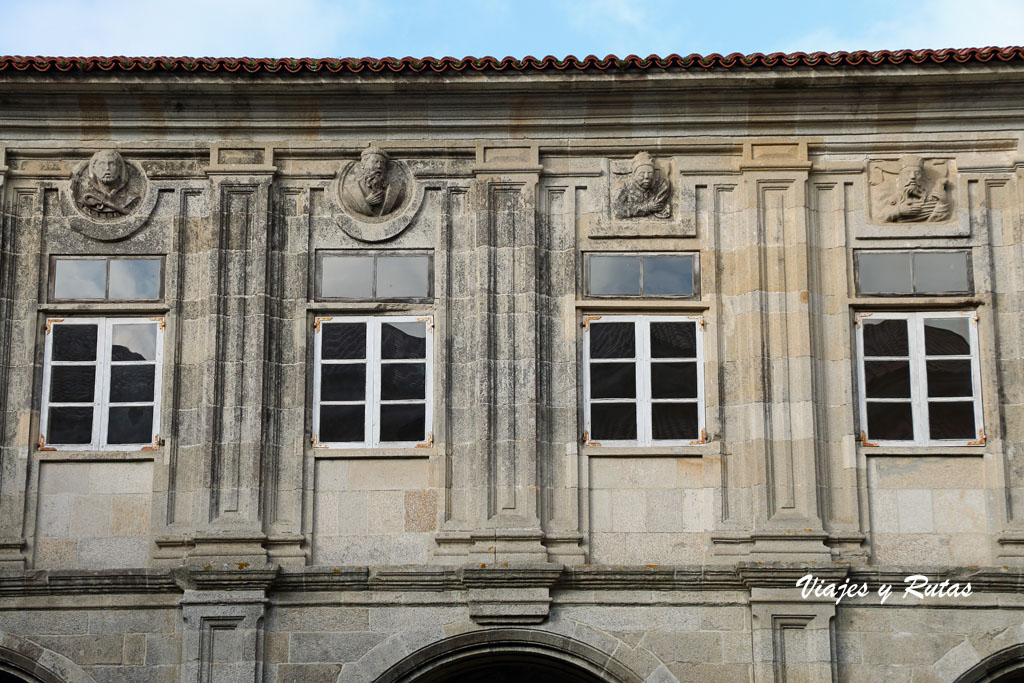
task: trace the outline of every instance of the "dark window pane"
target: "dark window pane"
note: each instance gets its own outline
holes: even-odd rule
[[[382,363],[381,368],[381,400],[425,399],[425,380],[426,368],[424,363]]]
[[[911,403],[887,403],[867,402],[868,440],[913,440],[913,426]]]
[[[362,364],[334,364],[326,363],[321,365],[320,400],[325,401],[360,401],[365,400],[366,382],[366,366]]]
[[[321,443],[358,442],[364,441],[364,404],[356,405],[321,405],[320,410],[320,415],[318,439]]]
[[[427,255],[403,256],[386,256],[382,255],[377,257],[376,298],[424,298],[428,296],[428,259]]]
[[[600,323],[590,322],[589,349],[591,358],[633,358],[635,351],[635,327],[633,323]]]
[[[684,322],[651,322],[650,331],[651,354],[652,358],[696,358],[696,324],[693,320]]]
[[[153,323],[145,323],[143,324],[116,324],[112,326],[111,357],[112,361],[129,361],[156,360],[156,340],[157,326]]]
[[[365,358],[366,344],[366,325],[362,323],[331,323],[323,322],[322,327],[321,358],[326,359],[360,359]]]
[[[912,293],[910,253],[906,252],[887,253],[867,252],[859,252],[857,256],[858,281],[859,291],[864,294],[879,293],[891,294],[898,293]]]
[[[592,295],[613,295],[636,296],[640,294],[640,260],[639,256],[614,255],[592,255],[589,259],[589,282],[588,293]]]
[[[115,259],[110,261],[109,276],[109,291],[108,295],[110,299],[158,299],[160,295],[160,288],[161,262],[157,259]]]
[[[110,407],[107,438],[107,444],[135,444],[148,443],[153,440],[153,406],[124,406],[122,407]]]
[[[590,368],[590,398],[636,398],[636,372],[634,363],[591,363]]]
[[[597,442],[604,440],[637,440],[637,430],[636,403],[601,403],[599,404],[591,404],[591,426],[589,440]]]
[[[399,404],[397,405],[381,405],[380,410],[380,442],[421,442],[425,440],[425,406],[421,404]]]
[[[53,340],[52,345],[52,359],[58,361],[90,361],[96,359],[98,329],[96,325],[76,324],[54,324],[52,329]]]
[[[643,268],[643,295],[650,296],[681,295],[687,296],[693,294],[693,258],[689,256],[646,256],[642,258]]]
[[[971,374],[971,361],[967,359],[957,360],[927,361],[928,397],[966,397],[974,395]]]
[[[930,439],[968,439],[973,440],[978,437],[974,420],[974,406],[972,402],[928,402]]]
[[[968,275],[968,252],[923,252],[914,252],[914,269],[915,291],[920,293],[935,292],[961,292],[966,293],[971,291]]]
[[[373,274],[373,256],[324,256],[321,263],[321,288],[320,293],[322,297],[353,298],[372,298]]]
[[[55,259],[54,264],[54,297],[62,299],[103,299],[105,295],[106,271],[106,261],[102,259]]]
[[[381,358],[386,359],[426,359],[426,327],[425,322],[416,322],[387,322],[381,324]]]
[[[696,403],[652,403],[652,436],[654,440],[662,440],[699,439],[698,407]]]
[[[696,362],[671,363],[657,362],[651,364],[651,386],[653,398],[697,398],[697,366]]]
[[[155,383],[155,365],[111,365],[111,377],[109,401],[113,403],[126,402],[147,402],[153,400]]]
[[[956,318],[937,318],[925,320],[925,339],[926,355],[970,355],[969,330],[969,319],[964,317]]]
[[[909,361],[874,361],[866,360],[864,364],[864,370],[866,386],[866,396],[870,398],[911,398]]]
[[[92,429],[93,407],[53,407],[49,408],[48,424],[46,442],[52,444],[89,444],[92,440]]]
[[[95,366],[51,366],[51,381],[49,401],[56,403],[68,402],[73,403],[93,403],[95,396]]]
[[[907,321],[898,319],[874,320],[863,318],[863,339],[865,356],[908,356]]]

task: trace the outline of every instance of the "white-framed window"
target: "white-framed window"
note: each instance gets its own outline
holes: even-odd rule
[[[705,441],[703,349],[703,319],[698,316],[673,316],[615,315],[611,316],[586,316],[584,320],[584,440],[587,445],[647,446],[654,445],[687,445]]]
[[[39,448],[43,449],[80,450],[137,450],[154,448],[159,440],[160,398],[164,318],[83,318],[50,318],[46,322]]]
[[[318,317],[315,322],[315,357],[313,419],[313,444],[317,447],[345,448],[408,447],[427,446],[432,443],[432,389],[433,326],[431,317],[396,316]]]
[[[919,312],[865,312],[857,314],[857,365],[860,393],[861,440],[866,444],[883,445],[980,445],[984,442],[978,344],[978,318],[976,311],[923,311]]]

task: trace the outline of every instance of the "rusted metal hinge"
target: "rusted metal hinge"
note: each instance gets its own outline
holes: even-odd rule
[[[428,432],[427,438],[426,442],[414,445],[417,448],[429,448],[433,446],[434,441],[433,432]]]
[[[878,447],[878,443],[869,442],[867,439],[866,433],[863,429],[860,435],[860,439],[862,446],[867,447]]]
[[[589,331],[590,321],[600,320],[602,316],[585,316],[581,324],[584,329]]]
[[[164,330],[166,326],[166,321],[164,317],[151,317],[149,320],[154,321],[159,323],[159,329]]]
[[[320,331],[320,326],[322,322],[329,321],[333,319],[332,317],[317,317],[314,322],[313,329],[318,332]]]
[[[38,442],[37,447],[39,451],[54,451],[58,450],[54,447],[48,446],[45,445],[45,438],[43,434],[40,434]]]
[[[51,334],[51,325],[55,323],[59,323],[64,321],[64,319],[58,318],[50,318],[46,320],[45,327],[45,334]]]
[[[434,323],[432,317],[421,317],[416,319],[416,321],[421,321],[426,323],[426,327],[428,331],[433,331],[434,327]]]
[[[984,445],[986,441],[986,437],[983,428],[978,430],[978,439],[974,441],[966,443],[967,446],[973,446]]]
[[[705,429],[701,429],[701,438],[695,441],[691,441],[689,445],[699,445],[704,444],[708,442],[707,433]]]

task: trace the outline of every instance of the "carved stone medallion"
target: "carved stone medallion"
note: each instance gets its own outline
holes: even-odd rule
[[[342,168],[335,182],[335,197],[340,210],[336,215],[338,225],[348,234],[359,241],[376,242],[390,239],[401,233],[410,223],[422,200],[423,192],[416,182],[409,168],[404,162],[391,158],[389,154],[372,143],[362,153],[359,162],[350,162]]]
[[[126,160],[116,150],[99,150],[87,161],[79,165],[72,174],[70,188],[70,202],[81,217],[72,217],[71,226],[76,230],[94,239],[102,241],[116,241],[126,238],[138,230],[151,214],[156,202],[156,193],[150,191],[149,183],[144,170],[137,163]]]
[[[614,215],[616,219],[624,219],[648,217],[667,220],[671,215],[671,188],[667,179],[661,178],[653,157],[644,150],[634,156],[630,164],[630,174],[624,183],[619,186],[613,204]]]
[[[939,223],[949,221],[953,214],[953,205],[947,160],[924,160],[916,156],[903,156],[896,162],[875,161],[870,164],[870,184],[872,217],[875,221],[889,223]]]

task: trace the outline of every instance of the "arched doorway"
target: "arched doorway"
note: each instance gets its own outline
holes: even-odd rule
[[[94,683],[94,679],[69,659],[55,652],[24,638],[0,630],[0,683]]]
[[[976,665],[956,679],[954,683],[1018,683],[1024,680],[1024,644],[1017,644],[996,652],[982,660]]]
[[[0,668],[0,683],[34,683],[29,679],[27,679],[13,673],[8,672],[2,668]],[[3,666],[1,663],[0,667]]]
[[[580,641],[568,637],[534,629],[494,629],[463,634],[434,643],[411,654],[383,673],[374,683],[642,683],[643,678],[602,651]]]

